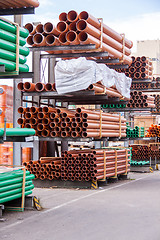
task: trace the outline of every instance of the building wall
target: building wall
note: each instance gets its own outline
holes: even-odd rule
[[[160,40],[158,39],[156,40],[149,40],[141,41],[137,41],[137,52],[132,55],[136,56],[146,56],[152,59],[153,63],[153,73],[155,77],[158,76],[160,76]]]

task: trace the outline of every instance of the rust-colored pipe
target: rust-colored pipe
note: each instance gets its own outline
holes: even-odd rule
[[[59,37],[59,42],[63,45],[69,45],[69,43],[66,38],[66,32],[64,32],[60,34]]]
[[[56,109],[54,108],[48,107],[46,106],[42,108],[42,112],[47,113],[45,114],[50,113],[51,113],[54,112],[52,113],[56,112]]]
[[[38,82],[37,84],[36,82],[35,89],[37,92],[41,92],[45,90],[45,84],[44,84],[40,82]]]
[[[33,40],[33,36],[31,35],[27,37],[27,43],[28,45],[35,46],[36,45]]]
[[[30,124],[35,125],[38,123],[38,119],[36,118],[31,118],[30,120]]]
[[[76,24],[78,23],[75,22],[73,22],[69,24],[69,31],[73,31],[77,32],[77,29]]]
[[[58,38],[53,35],[54,34],[49,34],[48,36],[47,34],[45,41],[46,39],[46,45],[51,46],[55,46],[53,45],[57,46],[60,45]]]
[[[19,125],[23,125],[25,123],[25,119],[23,118],[19,118],[17,121],[17,122]]]
[[[29,31],[30,35],[34,35],[36,32],[35,26],[31,23],[26,23],[28,24],[25,24],[24,28],[25,28]]]
[[[41,33],[41,35],[44,31],[43,23],[42,25],[41,23],[37,25],[35,31],[36,29],[36,33]]]
[[[100,41],[101,34],[100,30],[91,25],[84,20],[79,20],[77,23],[77,30],[80,31],[84,31],[96,38],[98,38]],[[112,38],[103,33],[102,38],[103,36],[103,42],[114,48],[119,51],[123,53],[123,45]],[[131,50],[125,47],[125,49],[124,47],[125,53],[126,55],[130,55],[131,54]]]
[[[38,119],[43,119],[49,116],[47,115],[49,114],[42,113],[44,112],[39,112],[37,115]]]
[[[46,118],[42,119],[42,124],[46,125],[46,126],[50,124],[51,120],[49,118]]]
[[[72,10],[68,12],[67,16],[67,20],[70,22],[76,22],[77,21],[79,17],[77,12],[73,10]]]
[[[18,83],[17,87],[19,89],[17,90],[24,91],[24,84],[25,83],[22,82]]]
[[[42,134],[41,132],[42,137],[47,137],[51,134],[50,133],[47,129],[42,130]]]
[[[44,89],[45,87],[45,91],[52,91],[52,84],[50,83],[46,83],[48,84],[45,84]]]
[[[51,22],[47,22],[46,24],[45,22],[43,29],[44,27],[44,32],[47,34],[54,34],[57,38],[59,36],[59,32],[55,26],[54,28],[54,26]]]
[[[37,33],[33,36],[33,40],[34,44],[36,44],[38,46],[45,46],[46,44],[46,40],[45,35],[44,37],[41,33]]]
[[[60,23],[59,21],[56,27],[58,32],[61,33],[66,33],[68,30],[68,24],[65,22],[64,21],[60,21]]]
[[[61,21],[65,21],[66,23],[67,19],[67,13],[66,12],[62,12],[59,16],[59,20]]]
[[[73,31],[69,31],[66,35],[66,38],[69,43],[75,45],[79,44],[81,42],[79,42],[77,33]]]
[[[30,82],[25,82],[24,85],[24,90],[28,92],[31,92],[35,91],[35,84]]]
[[[31,106],[33,107],[30,108],[30,112],[33,114],[36,114],[38,111],[38,107]]]
[[[82,11],[79,15],[79,19],[81,19],[85,20],[90,24],[99,29],[101,28],[101,25],[97,18],[94,17],[87,12],[86,11]],[[108,25],[103,24],[103,29],[104,33],[108,35],[117,41],[121,43],[123,42],[123,38],[122,35],[121,35],[112,29],[107,26]],[[129,47],[127,48],[132,48],[133,44],[133,42],[128,40],[128,39],[125,38],[125,46]]]
[[[85,44],[91,44],[89,43],[95,44],[98,49],[100,46],[100,41],[96,38],[92,36],[84,31],[83,31],[78,34],[78,38],[80,42],[80,43]],[[129,57],[125,55],[123,56],[123,54],[117,50],[104,43],[102,43],[102,50],[105,51],[106,51],[115,57],[122,59],[122,57],[124,58],[125,62],[129,64],[131,64],[132,60],[131,57]]]

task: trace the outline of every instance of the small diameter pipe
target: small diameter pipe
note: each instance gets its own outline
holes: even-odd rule
[[[28,92],[31,92],[35,91],[35,84],[30,82],[25,82],[24,85],[24,90]]]
[[[37,92],[41,92],[45,90],[45,84],[44,84],[40,82],[38,82],[37,84],[36,82],[35,89]]]

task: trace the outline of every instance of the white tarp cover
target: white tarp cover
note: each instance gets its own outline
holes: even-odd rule
[[[58,93],[59,94],[63,94],[77,91],[87,89],[91,83],[92,84],[93,84],[99,81],[101,81],[103,85],[107,88],[110,87],[115,86],[118,91],[122,94],[122,96],[128,99],[130,98],[130,90],[132,79],[127,77],[124,73],[119,73],[114,70],[109,68],[104,64],[98,64],[94,61],[88,60],[84,57],[81,57],[77,59],[65,60],[61,60],[56,64],[55,71],[55,79],[56,89]]]

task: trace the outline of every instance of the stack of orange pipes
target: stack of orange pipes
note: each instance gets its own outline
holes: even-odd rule
[[[48,91],[46,92],[56,91],[55,83],[51,84],[51,83],[44,84],[44,83],[39,82],[35,84],[30,82],[24,82],[26,83],[20,82],[17,86],[19,91],[26,92],[39,92]],[[94,90],[95,94],[105,94],[109,96],[107,97],[116,97],[120,98],[124,97],[114,88],[110,87],[111,88],[106,88],[101,82],[97,82],[99,83],[92,84],[85,90],[90,90],[90,91]]]
[[[19,118],[17,122],[23,127],[28,128],[35,128],[37,136],[46,137],[74,137],[72,138],[81,137],[92,137],[96,138],[109,137],[126,137],[126,119],[120,115],[107,113],[100,111],[87,110],[82,108],[78,108],[75,110],[70,110],[63,108],[59,108],[41,107],[37,108],[33,106],[34,107],[28,108],[19,107],[18,112],[24,117]]]
[[[11,8],[15,8],[30,7],[38,7],[39,5],[39,4],[38,0],[18,0],[14,1],[12,0],[8,0],[6,1],[1,1],[0,4],[0,8],[5,9]]]
[[[155,106],[156,110],[152,112],[155,113],[155,112],[158,113],[160,112],[160,95],[156,94],[158,95],[153,94],[155,95],[151,95],[155,98]]]
[[[41,157],[40,160],[34,161],[24,162],[23,164],[26,168],[29,171],[33,174],[34,174],[36,179],[42,179],[40,180],[48,179],[50,180],[57,179],[55,180],[60,179],[61,175],[61,162],[62,158],[60,157]]]
[[[148,58],[144,56],[135,58],[136,57],[132,56],[132,64],[128,67],[130,68],[124,69],[117,69],[116,71],[120,72],[124,72],[126,76],[131,78],[134,79],[140,80],[141,79],[152,79],[153,70],[152,61]]]
[[[150,128],[149,126],[149,129],[147,131],[146,137],[160,137],[160,126],[152,124]]]
[[[129,153],[127,149],[117,150],[106,150],[98,149],[92,150],[78,150],[66,151],[62,153],[61,170],[61,179],[66,181],[67,180],[76,181],[74,180],[82,181],[86,181],[95,180],[93,181],[104,179],[126,173],[126,174],[130,171],[129,166],[130,157]]]
[[[121,59],[127,64],[131,64],[132,60],[130,56],[133,43],[122,35],[118,33],[88,13],[88,12],[84,11],[79,14],[76,11],[72,10],[67,13],[63,12],[59,16],[60,23],[59,21],[55,28],[50,21],[44,24],[39,24],[35,27],[30,23],[25,24],[25,28],[29,30],[30,34],[27,40],[28,45],[39,47],[40,46],[51,46],[68,45],[91,44],[95,44],[97,49],[101,48],[104,51],[108,52],[110,56]],[[51,51],[48,53],[62,53],[62,51]],[[67,54],[69,50],[63,52]]]
[[[127,107],[134,108],[145,108],[143,107],[148,108],[146,107],[151,108],[155,108],[154,100],[155,98],[140,91],[134,91],[132,92],[131,93],[131,98],[127,105]]]

